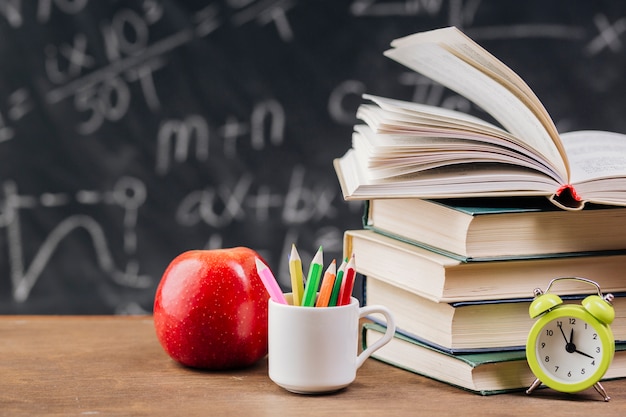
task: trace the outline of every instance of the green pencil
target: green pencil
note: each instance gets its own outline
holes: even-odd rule
[[[330,300],[328,306],[336,306],[340,291],[341,287],[342,280],[345,270],[347,263],[347,258],[341,264],[337,272]]]
[[[322,247],[320,246],[310,265],[307,277],[304,293],[302,300],[302,306],[313,307],[315,304],[317,292],[322,273],[323,263],[323,254]]]

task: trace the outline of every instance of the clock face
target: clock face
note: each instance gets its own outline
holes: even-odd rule
[[[587,321],[579,317],[569,316],[560,316],[549,321],[542,327],[537,336],[535,347],[536,358],[546,375],[563,384],[576,384],[594,377],[597,372],[602,369],[607,355],[611,355],[610,351],[605,351],[601,338],[601,329],[594,327],[593,321]]]

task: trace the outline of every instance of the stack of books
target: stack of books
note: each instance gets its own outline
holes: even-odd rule
[[[551,279],[558,277],[583,277],[596,281],[604,292],[614,292],[616,356],[604,378],[626,377],[626,280],[623,273],[626,257],[626,150],[626,135],[606,132],[579,132],[559,135],[541,103],[515,73],[453,27],[397,39],[385,54],[469,98],[491,114],[503,128],[452,110],[366,95],[374,104],[363,104],[356,115],[366,124],[355,126],[352,149],[334,163],[345,199],[367,200],[363,230],[345,231],[344,256],[356,255],[357,272],[365,277],[363,302],[388,306],[395,314],[398,330],[395,340],[374,354],[376,358],[409,370],[483,395],[527,388],[534,380],[526,361],[524,347],[533,321],[527,313],[535,288],[545,289]],[[582,282],[563,280],[556,290],[568,302],[577,303],[592,290]],[[365,325],[363,344],[370,344],[384,329],[376,323]]]
[[[399,332],[391,343],[376,353],[376,357],[403,368],[483,394],[490,394],[528,387],[534,381],[523,353],[526,339],[533,322],[528,312],[534,288],[545,288],[551,279],[557,277],[585,277],[596,281],[604,291],[617,294],[613,303],[617,317],[612,326],[617,341],[626,340],[626,298],[619,295],[626,291],[626,281],[623,267],[626,263],[626,208],[594,206],[581,211],[566,211],[551,207],[542,200],[518,198],[504,201],[518,205],[504,208],[502,200],[461,200],[375,199],[368,201],[363,230],[345,231],[344,252],[357,258],[357,272],[365,276],[364,303],[386,305],[394,312]],[[577,281],[563,281],[556,290],[568,302],[579,302],[592,288]],[[606,378],[626,377],[626,346],[621,342],[617,344],[618,352]],[[379,337],[380,325],[366,325],[363,340],[366,345]],[[611,237],[604,240],[595,237]]]

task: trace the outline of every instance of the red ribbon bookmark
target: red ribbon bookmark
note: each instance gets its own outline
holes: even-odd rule
[[[581,198],[577,193],[574,187],[570,184],[565,184],[558,188],[555,194],[558,198],[562,193],[567,190],[571,196],[575,201],[581,201]]]

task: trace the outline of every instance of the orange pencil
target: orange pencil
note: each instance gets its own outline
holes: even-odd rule
[[[356,273],[355,266],[355,257],[353,253],[352,256],[346,267],[344,275],[342,282],[341,289],[337,303],[337,306],[346,305],[350,304],[350,298],[352,294],[355,278]]]
[[[334,284],[336,273],[336,262],[333,258],[333,260],[326,271],[322,282],[319,295],[316,303],[316,307],[328,307],[329,301],[330,300]]]

